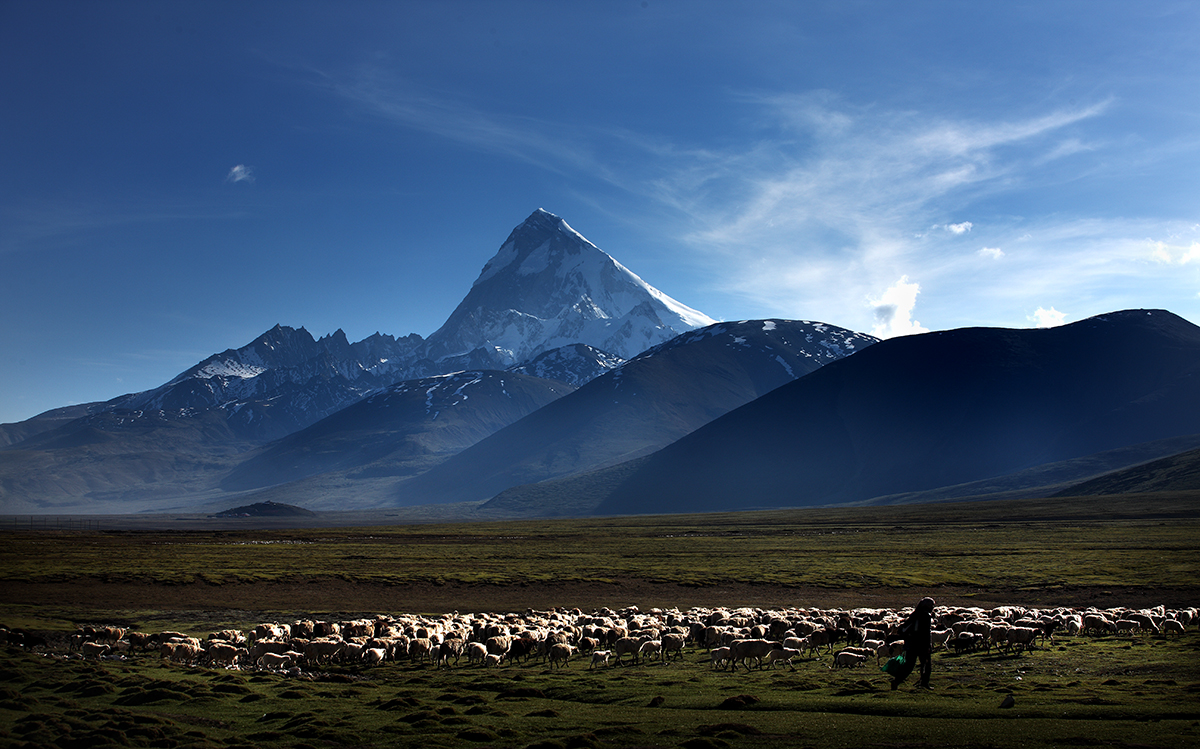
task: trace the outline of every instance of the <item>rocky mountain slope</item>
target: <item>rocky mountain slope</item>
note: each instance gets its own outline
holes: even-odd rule
[[[524,416],[571,392],[574,388],[558,381],[517,373],[490,371],[471,371],[406,381],[380,390],[309,427],[266,446],[241,463],[220,482],[225,491],[245,491],[293,481],[329,471],[355,471],[356,475],[409,477],[418,474]]]

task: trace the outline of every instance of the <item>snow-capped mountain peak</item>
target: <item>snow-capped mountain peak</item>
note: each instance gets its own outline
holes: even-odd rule
[[[627,359],[682,332],[714,323],[713,319],[677,301],[642,280],[555,215],[539,208],[514,230],[486,264],[467,295],[442,328],[429,337],[428,355],[434,361],[442,361],[481,350],[499,367],[529,360],[543,351],[580,342]]]

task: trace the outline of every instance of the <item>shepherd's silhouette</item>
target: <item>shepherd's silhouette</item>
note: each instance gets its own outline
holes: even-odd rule
[[[920,601],[912,613],[888,640],[904,639],[906,662],[901,670],[892,674],[891,688],[895,690],[909,675],[918,660],[920,664],[919,688],[928,688],[931,674],[932,654],[931,634],[932,622],[932,614],[936,601],[927,597]]]

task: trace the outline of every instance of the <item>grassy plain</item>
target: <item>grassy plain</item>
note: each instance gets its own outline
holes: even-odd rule
[[[1200,502],[1187,494],[828,510],[383,527],[228,531],[12,532],[0,536],[0,623],[62,633],[80,623],[117,623],[151,631],[174,628],[193,633],[301,614],[502,611],[558,606],[761,606],[904,605],[930,592],[942,602],[1187,606],[1200,604]],[[443,670],[401,662],[375,668],[339,667],[310,679],[165,666],[152,654],[121,662],[84,662],[10,650],[0,655],[0,745],[23,746],[620,746],[752,747],[771,746],[1081,746],[1175,747],[1200,744],[1200,635],[1194,629],[1181,638],[1139,637],[1063,638],[1051,646],[1020,655],[938,653],[933,691],[891,690],[875,667],[831,670],[828,656],[784,669],[734,673],[710,670],[704,650],[689,648],[682,662],[588,671],[583,661],[553,673],[541,664]],[[1016,706],[998,707],[1009,693]]]
[[[1102,746],[1175,748],[1200,742],[1200,682],[1195,673],[1200,636],[1194,633],[1173,641],[1138,638],[1068,638],[1051,647],[1018,656],[938,654],[935,658],[934,690],[888,690],[886,679],[873,667],[830,670],[829,657],[798,663],[795,670],[711,671],[702,650],[690,649],[682,662],[590,670],[581,662],[552,672],[540,664],[442,670],[399,662],[372,669],[338,668],[309,680],[274,675],[163,666],[153,655],[121,663],[66,661],[9,651],[0,664],[0,742],[14,746],[420,746],[605,747],[609,746],[716,747],[824,747],[923,746],[996,747]],[[1010,693],[1015,703],[1009,710],[999,706]]]
[[[449,583],[500,585],[582,582],[614,583],[632,578],[697,586],[734,582],[834,587],[954,585],[1041,589],[1067,585],[1191,586],[1198,567],[1186,552],[1199,548],[1200,498],[1130,500],[1125,497],[1011,502],[534,521],[241,531],[23,532],[0,534],[0,580],[39,583],[79,580],[165,584],[269,583],[301,578],[328,578],[384,584]]]

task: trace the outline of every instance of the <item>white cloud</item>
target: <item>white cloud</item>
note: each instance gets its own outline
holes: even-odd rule
[[[1035,328],[1048,328],[1060,326],[1065,322],[1065,313],[1057,311],[1053,306],[1048,310],[1039,306],[1037,310],[1028,319],[1035,324]]]
[[[910,282],[906,274],[876,299],[870,299],[869,303],[873,310],[875,325],[872,330],[872,334],[880,338],[889,338],[905,335],[928,332],[919,322],[912,319],[912,314],[920,288],[918,283]]]
[[[982,257],[993,259],[1001,259],[1005,254],[1002,249],[985,247],[978,250],[976,254]]]
[[[946,224],[945,229],[957,235],[960,235],[969,232],[973,226],[972,222],[968,221],[955,224]]]
[[[253,183],[255,180],[252,168],[241,164],[238,164],[230,169],[224,181],[233,183],[242,182],[246,182]]]
[[[1146,240],[1151,248],[1150,258],[1160,263],[1171,265],[1184,265],[1194,261],[1200,261],[1200,241],[1192,242],[1190,246],[1174,245],[1161,241]]]

